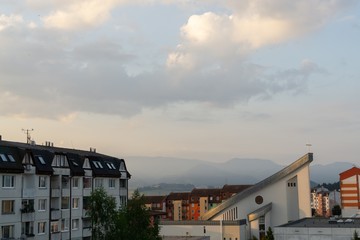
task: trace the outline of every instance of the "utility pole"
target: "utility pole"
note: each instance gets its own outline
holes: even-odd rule
[[[30,132],[35,130],[33,129],[22,129],[22,130],[27,136],[27,144],[31,144],[31,139]]]

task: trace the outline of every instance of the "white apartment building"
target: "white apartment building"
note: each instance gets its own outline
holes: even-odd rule
[[[91,222],[86,213],[89,197],[93,189],[102,186],[109,194],[115,198],[119,207],[126,204],[128,197],[128,181],[131,176],[127,170],[124,160],[97,153],[94,149],[87,151],[55,147],[50,143],[46,143],[46,146],[34,145],[4,141],[0,140],[0,200],[1,204],[0,221],[0,239],[35,239],[39,240],[48,239],[91,239]]]

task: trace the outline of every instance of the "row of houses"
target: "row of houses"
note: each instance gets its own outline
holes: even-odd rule
[[[234,195],[241,192],[246,189],[253,185],[229,185],[225,184],[222,188],[195,188],[190,192],[172,192],[168,195],[162,196],[145,196],[145,202],[147,207],[151,210],[155,211],[159,211],[163,213],[162,218],[164,220],[180,221],[183,220],[199,220],[205,213],[214,208]]]
[[[4,141],[0,137],[0,200],[1,204],[0,221],[0,239],[11,239],[91,239],[91,222],[86,213],[91,191],[102,186],[116,201],[118,207],[126,205],[128,197],[128,181],[131,177],[128,171],[124,160],[97,153],[95,149],[87,151],[54,147],[53,143],[46,143],[46,146]]]

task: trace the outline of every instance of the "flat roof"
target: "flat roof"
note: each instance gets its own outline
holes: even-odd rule
[[[360,218],[339,218],[335,219],[323,218],[305,218],[298,220],[285,224],[276,227],[283,228],[281,227],[292,228],[359,228],[360,226]]]

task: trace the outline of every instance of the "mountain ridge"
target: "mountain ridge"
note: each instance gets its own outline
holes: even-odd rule
[[[160,183],[177,184],[192,184],[197,187],[205,187],[210,186],[219,187],[228,184],[254,184],[284,168],[286,166],[278,164],[271,160],[266,159],[248,158],[232,158],[224,162],[209,162],[204,160],[170,157],[144,157],[135,156],[126,158],[126,162],[128,170],[133,176],[129,183],[129,187],[133,189],[141,187],[155,185]],[[312,182],[319,183],[330,183],[339,181],[339,173],[351,168],[354,164],[346,162],[337,162],[326,164],[314,164],[310,165],[310,177]]]

